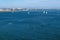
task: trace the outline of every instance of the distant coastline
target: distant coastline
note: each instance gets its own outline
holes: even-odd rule
[[[4,9],[0,9],[0,12],[10,12],[12,10]]]
[[[0,12],[13,12],[11,11],[21,10],[21,7],[20,9],[16,8],[0,8]]]
[[[43,9],[32,8],[28,9],[29,8],[0,8],[0,12],[10,12],[21,11],[34,11],[45,10],[60,10],[60,9],[45,9],[41,8]]]

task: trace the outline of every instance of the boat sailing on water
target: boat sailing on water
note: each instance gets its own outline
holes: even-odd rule
[[[30,14],[29,10],[28,13],[29,14]]]
[[[43,11],[44,15],[45,14],[49,13],[47,11]]]

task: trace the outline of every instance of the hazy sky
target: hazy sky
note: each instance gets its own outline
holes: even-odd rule
[[[5,8],[9,7],[7,8],[15,7],[28,8],[60,8],[60,0],[0,0],[0,8],[4,8],[7,7]]]

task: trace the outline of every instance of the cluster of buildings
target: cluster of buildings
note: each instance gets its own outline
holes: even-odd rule
[[[0,8],[0,12],[5,12],[16,11],[34,11],[32,10],[37,11],[42,9],[37,9],[33,8],[35,9],[29,8],[31,9],[27,8]]]
[[[5,12],[12,11],[16,11],[20,10],[24,10],[26,9],[18,8],[0,8],[0,12],[3,12],[7,11]]]

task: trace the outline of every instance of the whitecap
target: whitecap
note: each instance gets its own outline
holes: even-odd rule
[[[7,24],[14,24],[10,22],[10,23]]]

